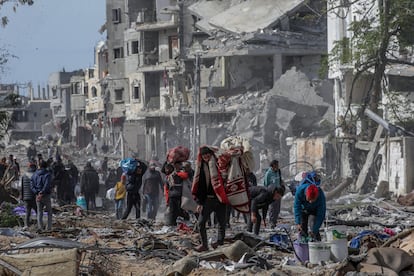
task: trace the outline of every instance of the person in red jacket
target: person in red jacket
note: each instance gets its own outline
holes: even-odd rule
[[[172,164],[166,162],[163,167],[162,171],[166,174],[166,178],[165,189],[167,196],[167,205],[169,209],[166,215],[166,224],[170,226],[175,226],[177,218],[180,216],[184,218],[188,218],[188,214],[181,208],[181,201],[183,185],[184,180],[188,179],[188,172],[182,171],[181,162],[176,162]]]

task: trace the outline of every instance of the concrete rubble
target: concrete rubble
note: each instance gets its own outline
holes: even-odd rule
[[[198,237],[193,216],[189,221],[181,221],[177,227],[168,227],[163,224],[163,214],[165,207],[161,206],[161,212],[155,222],[146,219],[119,221],[114,218],[112,202],[102,197],[103,204],[96,210],[80,216],[75,213],[76,206],[59,206],[54,202],[53,230],[39,233],[33,225],[27,229],[20,226],[2,228],[0,232],[0,269],[19,275],[27,275],[42,271],[60,271],[64,267],[66,275],[178,275],[253,275],[346,275],[367,275],[384,270],[387,275],[414,275],[414,206],[401,206],[393,199],[376,198],[373,194],[364,195],[350,194],[335,197],[329,201],[325,229],[333,225],[345,225],[348,243],[349,257],[341,262],[329,261],[316,264],[302,263],[296,260],[292,242],[297,238],[293,225],[292,194],[288,193],[283,197],[280,223],[277,229],[264,228],[258,236],[245,232],[245,225],[242,218],[231,220],[231,228],[227,230],[225,244],[206,253],[196,253],[193,249],[198,242]],[[63,143],[62,151],[66,157],[70,157],[81,167],[88,159],[99,161],[102,156],[95,156],[87,152],[76,152]],[[20,141],[7,149],[13,151],[22,161],[27,146],[25,141]],[[327,176],[323,186],[327,194],[335,188]],[[37,141],[38,151],[46,150],[51,141]],[[209,227],[209,237],[215,237],[216,227]],[[272,237],[288,237],[287,242],[272,240]],[[119,157],[113,156],[111,166],[116,166]],[[32,259],[43,259],[42,263],[30,264]],[[324,106],[322,100],[318,104]]]

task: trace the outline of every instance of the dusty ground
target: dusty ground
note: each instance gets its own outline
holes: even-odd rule
[[[74,215],[74,207],[69,206],[65,208],[56,207],[53,219],[53,231],[49,232],[37,233],[34,225],[24,231],[21,227],[6,230],[14,232],[14,236],[4,234],[0,236],[0,247],[3,252],[13,248],[20,243],[38,238],[52,237],[61,240],[79,242],[86,245],[79,250],[83,252],[80,264],[80,269],[85,275],[168,275],[173,265],[186,256],[201,256],[192,249],[198,242],[198,234],[193,231],[191,222],[186,222],[190,228],[186,231],[166,227],[160,222],[151,222],[144,219],[139,221],[135,220],[133,213],[127,221],[116,220],[112,212],[97,211],[81,217]],[[349,227],[350,233],[357,233],[365,229],[385,229],[382,225],[391,224],[399,225],[395,229],[403,230],[412,227],[414,219],[414,210],[400,206],[392,201],[384,202],[368,201],[367,197],[353,199],[347,196],[338,200],[329,206],[329,221],[334,214],[337,219],[368,221],[374,222],[365,227]],[[287,253],[270,246],[262,246],[255,251],[273,267],[269,270],[265,270],[256,266],[230,272],[223,269],[213,269],[200,267],[193,270],[189,275],[312,275],[328,275],[335,271],[337,264],[331,263],[325,266],[318,266],[310,268],[299,265],[288,265],[286,261],[295,259],[293,253]],[[238,222],[232,221],[231,226],[227,231],[225,247],[233,244],[235,235],[243,232],[245,226],[241,218]],[[281,212],[282,218],[279,223],[289,229],[293,219],[290,213],[285,211],[290,209],[288,200],[284,200],[285,210]],[[226,263],[230,265],[231,261],[222,256],[210,261],[211,265]],[[275,231],[268,229],[262,229],[261,237],[267,240]],[[216,229],[212,226],[208,231],[209,238],[216,238]],[[43,248],[31,250],[33,252],[45,251]],[[156,218],[161,221],[163,216],[161,214]],[[295,233],[291,231],[291,237],[295,239]],[[9,250],[13,255],[19,252]],[[51,249],[46,246],[47,251]]]

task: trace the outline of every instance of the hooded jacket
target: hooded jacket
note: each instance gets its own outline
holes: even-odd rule
[[[324,193],[318,185],[318,196],[315,202],[309,203],[306,199],[306,189],[313,183],[304,182],[297,188],[294,201],[294,206],[295,224],[301,224],[302,220],[302,212],[315,213],[316,216],[312,231],[314,233],[318,233],[321,226],[325,218],[326,208],[326,201]]]
[[[32,175],[30,186],[33,193],[33,194],[38,195],[39,193],[44,194],[50,194],[51,192],[51,175],[49,171],[44,168],[38,170]]]

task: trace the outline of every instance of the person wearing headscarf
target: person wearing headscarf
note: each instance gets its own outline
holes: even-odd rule
[[[324,192],[320,187],[320,176],[315,172],[313,171],[308,173],[296,190],[294,202],[294,207],[295,223],[302,237],[310,237],[318,241],[322,240],[319,231],[319,230],[325,218],[326,208],[326,201]],[[310,233],[309,235],[308,224],[310,227]]]
[[[194,178],[192,188],[192,193],[197,204],[197,212],[199,213],[198,222],[201,244],[194,249],[199,252],[208,251],[208,242],[206,228],[206,224],[212,212],[215,213],[218,224],[218,231],[217,243],[211,244],[215,247],[224,243],[226,223],[226,207],[228,203],[228,199],[225,194],[223,180],[218,172],[217,160],[213,150],[207,146],[203,146],[199,150]]]

